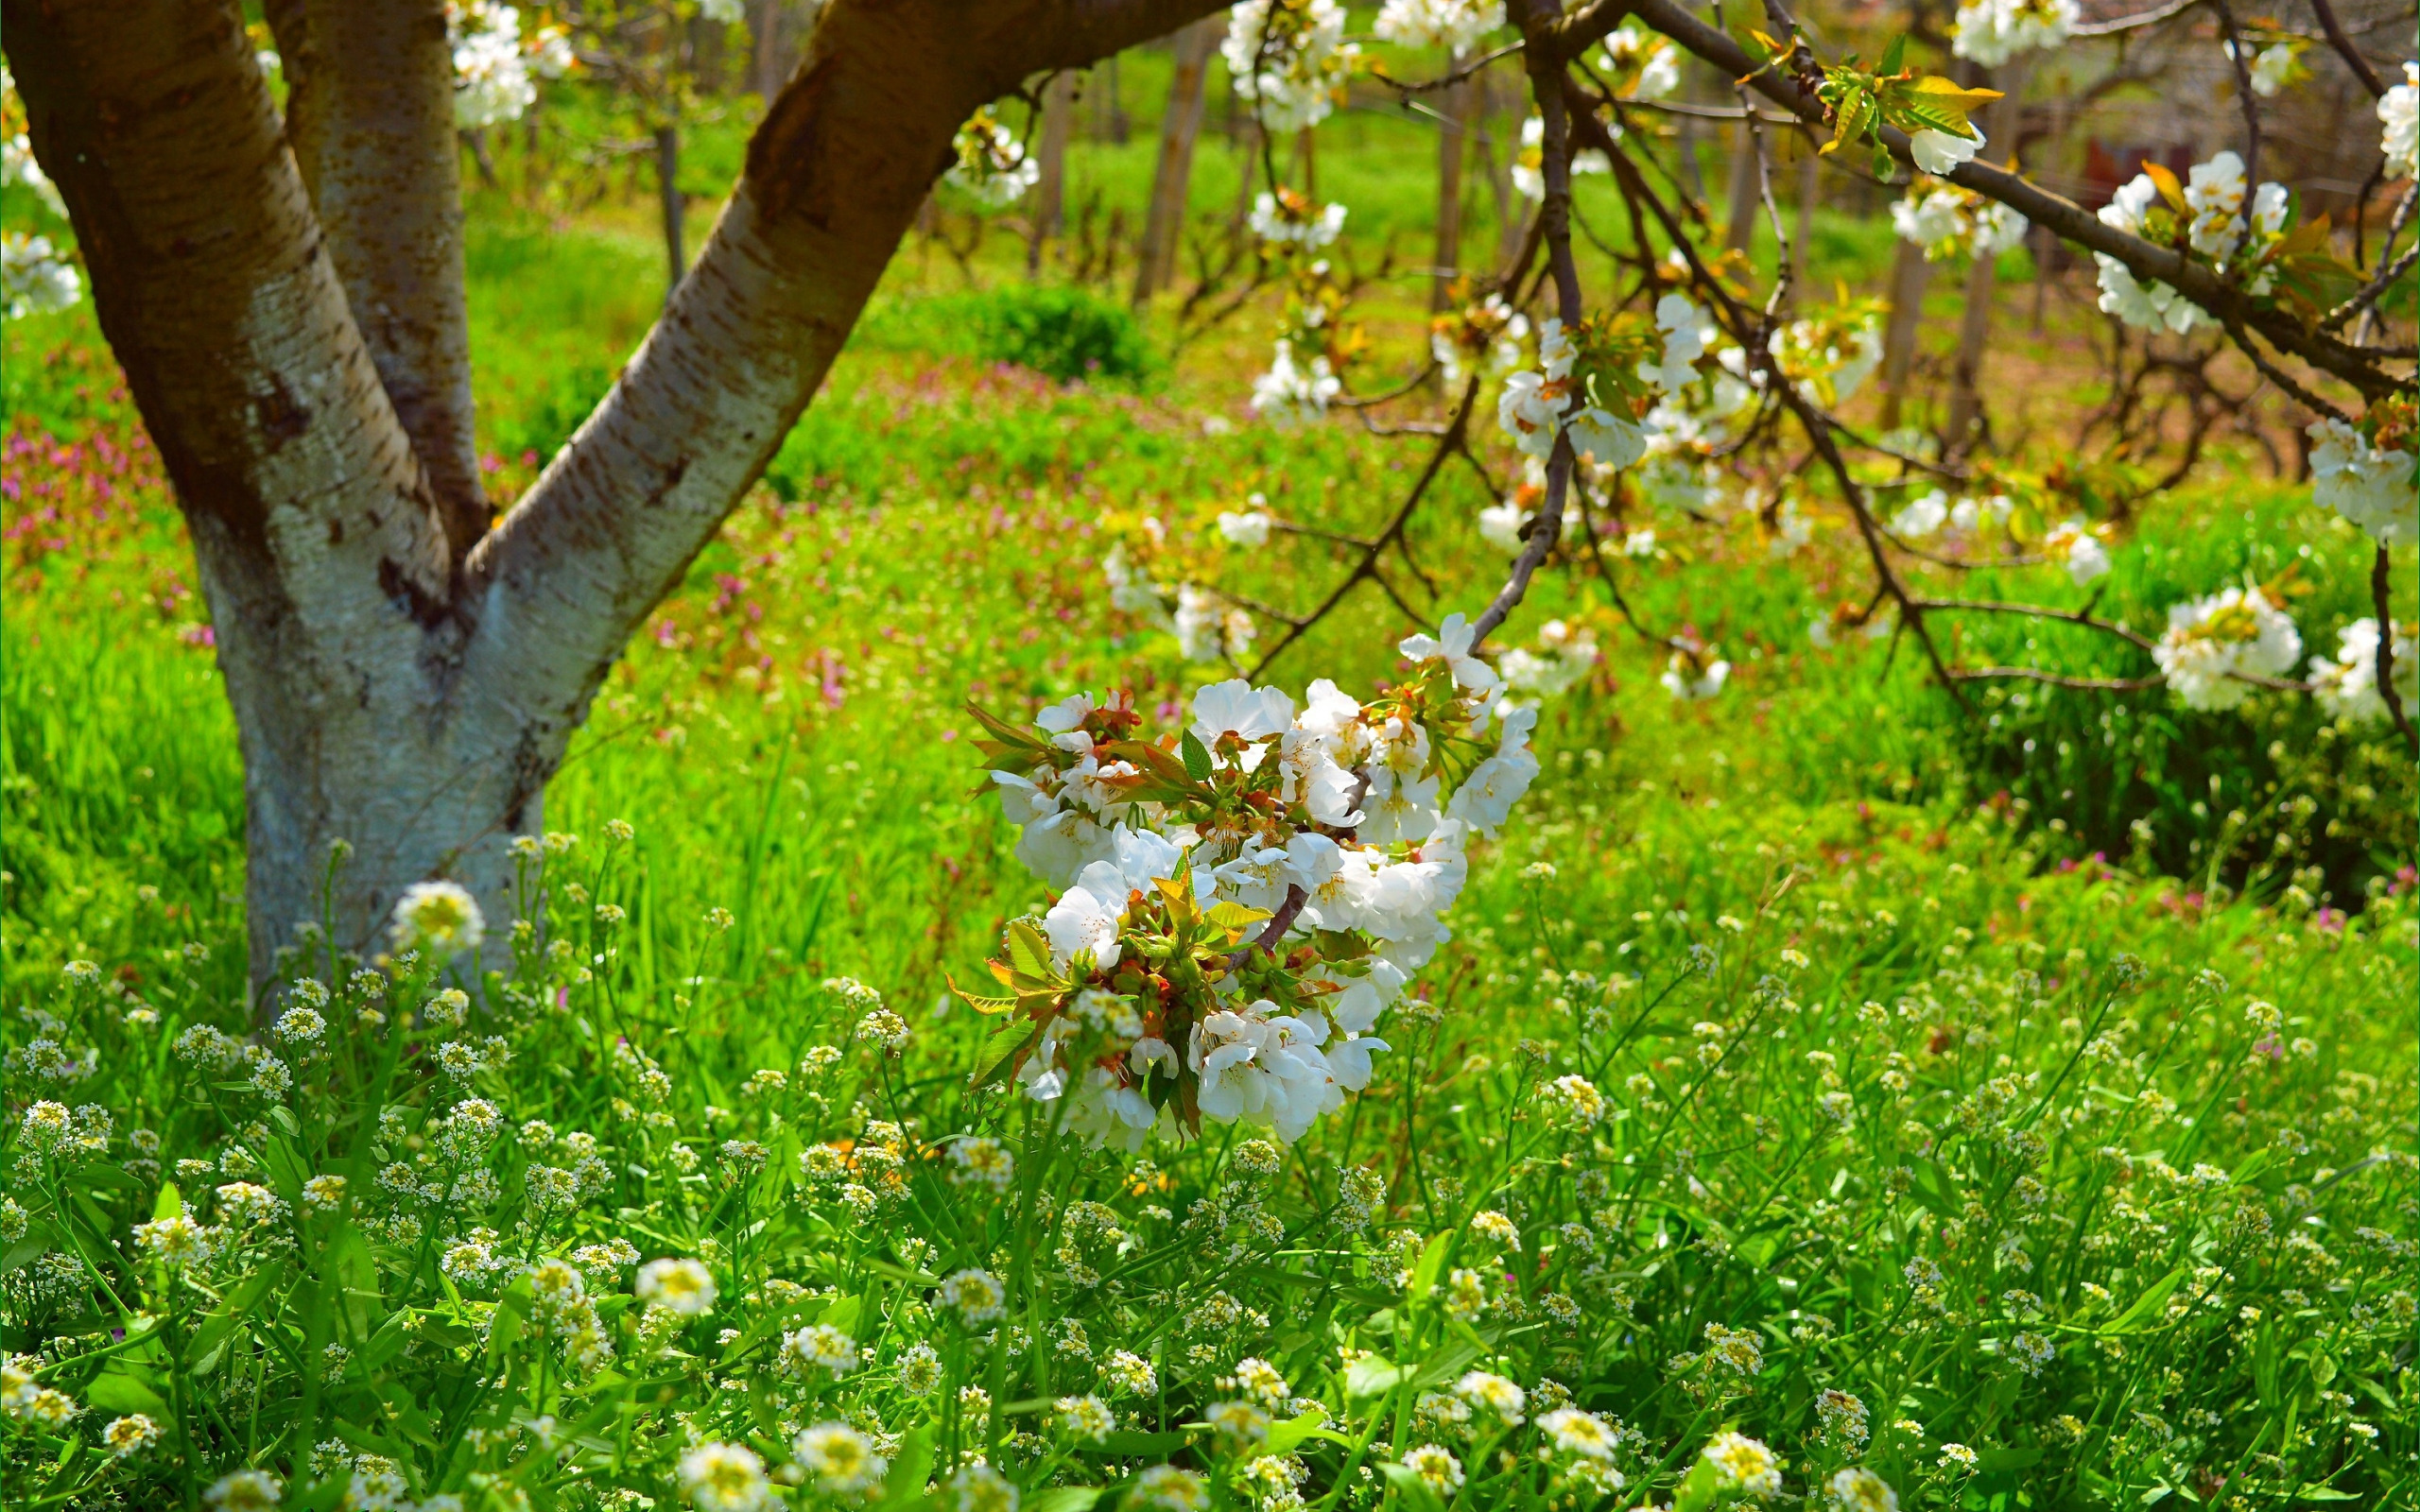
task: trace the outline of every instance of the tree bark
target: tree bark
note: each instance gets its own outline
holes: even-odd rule
[[[656,175],[658,179],[662,230],[667,260],[667,283],[666,304],[668,309],[687,268],[684,249],[685,199],[679,186],[680,132],[677,125],[667,124],[657,127],[654,132]]]
[[[472,373],[462,281],[463,243],[458,144],[453,114],[453,65],[442,0],[279,0],[267,9],[288,83],[285,129],[335,270],[385,388],[434,489],[457,560],[486,531],[492,516],[476,466]]]
[[[1800,140],[1795,146],[1801,156],[1794,231],[1792,238],[1792,286],[1795,298],[1802,301],[1808,298],[1807,283],[1811,255],[1810,247],[1814,212],[1820,198],[1820,158],[1814,146]]]
[[[1748,123],[1742,120],[1734,130],[1725,249],[1745,253],[1752,248],[1756,217],[1761,208],[1761,178],[1755,143]]]
[[[1177,35],[1174,45],[1174,68],[1168,103],[1162,124],[1161,148],[1140,248],[1132,301],[1139,308],[1173,282],[1184,232],[1191,166],[1204,112],[1208,60],[1224,29],[1222,18],[1215,15],[1194,23]]]
[[[1885,336],[1881,426],[1886,432],[1900,425],[1921,321],[1923,298],[1933,270],[1920,249],[1905,239],[1895,240],[1890,296],[1891,311]]]
[[[1467,154],[1470,125],[1475,114],[1476,82],[1467,78],[1445,90],[1439,126],[1439,194],[1434,270],[1430,304],[1432,313],[1445,310],[1452,302],[1452,289],[1459,278],[1462,234],[1463,168]],[[1449,71],[1464,67],[1463,56],[1457,53],[1448,60]]]
[[[1967,273],[1947,424],[1942,441],[1951,455],[1960,455],[1968,444],[1969,435],[1981,414],[1979,380],[1996,290],[1996,256],[1976,255]],[[2021,60],[2010,70],[2005,96],[1987,107],[1982,126],[1987,137],[2003,146],[2002,159],[2013,167],[2016,158],[2018,102],[2029,70]]]
[[[300,919],[317,919],[328,842],[343,836],[356,847],[328,902],[337,948],[372,950],[402,889],[430,876],[455,877],[477,892],[498,935],[510,916],[508,840],[540,827],[544,786],[637,621],[675,584],[769,458],[817,388],[973,110],[1037,72],[1078,66],[1197,18],[1209,0],[963,5],[942,0],[834,0],[750,146],[743,174],[700,258],[603,404],[513,509],[456,567],[438,501],[364,340],[234,8],[176,0],[81,6],[0,0],[8,51],[26,98],[36,158],[61,186],[90,274],[95,309],[187,515],[246,764],[249,925],[256,982]]]
[[[1062,234],[1063,229],[1065,157],[1073,128],[1077,78],[1071,70],[1053,75],[1045,91],[1041,138],[1037,155],[1038,178],[1033,191],[1028,249],[1028,272],[1039,273],[1046,243]]]

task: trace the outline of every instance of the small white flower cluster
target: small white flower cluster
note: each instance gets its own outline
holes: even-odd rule
[[[2333,659],[2314,654],[2308,666],[2318,700],[2332,715],[2357,724],[2385,721],[2389,713],[2377,682],[2377,622],[2373,616],[2354,620],[2340,632],[2338,652]],[[2394,623],[2391,649],[2393,684],[2408,716],[2420,714],[2420,651],[2408,627]]]
[[[1502,372],[1521,364],[1521,343],[1530,331],[1528,318],[1512,308],[1500,293],[1490,293],[1484,300],[1469,304],[1461,311],[1439,315],[1432,319],[1431,353],[1448,388],[1460,387],[1468,370],[1468,365],[1482,365],[1488,372]]]
[[[2251,586],[2226,589],[2213,595],[2171,607],[2167,630],[2152,653],[2175,694],[2191,709],[2210,711],[2231,709],[2247,699],[2256,684],[2243,679],[2288,677],[2301,658],[2302,641],[2292,622],[2262,589]]]
[[[1182,585],[1171,622],[1183,656],[1191,662],[1238,661],[1248,653],[1257,634],[1257,627],[1248,612],[1226,602],[1212,591],[1193,584]]]
[[[2080,519],[2070,519],[2050,530],[2043,539],[2043,553],[2050,560],[2064,566],[2076,586],[2085,585],[2109,572],[2112,563],[2105,544],[2106,527],[2091,525]]]
[[[1915,180],[1905,197],[1891,206],[1893,228],[1901,238],[1922,248],[1928,263],[1974,256],[1994,257],[2019,245],[2030,228],[2027,219],[2009,207],[1952,184]]]
[[[1342,390],[1342,382],[1334,373],[1324,353],[1313,354],[1306,363],[1298,362],[1290,339],[1276,341],[1270,369],[1253,380],[1251,408],[1282,426],[1317,421],[1324,416],[1327,406]]]
[[[1524,123],[1520,145],[1511,170],[1511,179],[1515,191],[1527,199],[1543,201],[1545,194],[1544,161],[1544,121],[1533,113]],[[1578,175],[1611,172],[1611,162],[1601,150],[1582,147],[1573,151],[1571,172]]]
[[[1832,409],[1849,403],[1880,366],[1885,353],[1880,319],[1873,313],[1851,310],[1830,318],[1801,318],[1777,328],[1768,339],[1768,350],[1789,379],[1809,388]],[[1747,369],[1744,352],[1727,347],[1716,355],[1731,384],[1762,388],[1765,375]],[[1744,407],[1750,393],[1740,388],[1729,398],[1717,394],[1717,409]],[[1719,378],[1718,390],[1728,387]]]
[[[1347,15],[1337,0],[1245,0],[1234,8],[1222,53],[1236,96],[1253,110],[1265,130],[1289,133],[1312,126],[1331,113],[1358,56],[1357,45],[1343,41]]]
[[[1506,651],[1500,659],[1500,670],[1507,687],[1516,693],[1547,697],[1563,694],[1585,677],[1601,660],[1601,654],[1590,631],[1583,627],[1576,629],[1562,619],[1547,621],[1538,630],[1536,650],[1518,646]]]
[[[1596,404],[1572,372],[1580,352],[1560,319],[1549,318],[1541,327],[1540,369],[1512,372],[1498,401],[1498,423],[1524,455],[1542,459],[1551,455],[1557,436],[1567,432],[1575,453],[1601,467],[1616,469],[1632,466],[1647,454],[1649,433],[1635,418]],[[1665,334],[1662,363],[1640,368],[1641,376],[1668,389],[1678,388],[1696,377],[1691,366],[1706,350],[1698,310],[1683,295],[1666,294],[1658,306],[1658,321]]]
[[[1708,701],[1719,696],[1726,684],[1732,665],[1717,656],[1715,648],[1688,641],[1676,644],[1659,681],[1674,698],[1685,703]]]
[[[2295,78],[2299,60],[2299,39],[2285,39],[2253,51],[2247,71],[2252,92],[2261,98],[2274,97],[2286,84]],[[2221,48],[2232,63],[2238,55],[2235,43],[2222,41]]]
[[[448,33],[455,73],[455,120],[458,129],[475,130],[519,118],[537,98],[531,55],[524,48],[518,9],[490,0],[448,1]],[[548,28],[540,60],[557,75],[570,64],[568,43],[560,31]]]
[[[944,181],[990,208],[1000,208],[1017,201],[1040,180],[1040,167],[1014,134],[986,110],[978,110],[954,137],[954,163],[944,175]]]
[[[1892,518],[1891,532],[1907,541],[1924,541],[1946,528],[1970,539],[1984,531],[1986,521],[2004,525],[2014,513],[2014,502],[2004,494],[1980,497],[1962,496],[1953,501],[1944,490],[1934,489],[1907,504]]]
[[[1953,53],[1988,68],[1996,68],[2020,53],[2055,48],[2066,41],[2081,15],[2077,0],[1962,0],[1953,24]]]
[[[1616,93],[1625,98],[1647,101],[1664,98],[1680,85],[1678,52],[1670,42],[1631,15],[1608,35],[1603,45],[1603,61],[1615,79]]]
[[[1380,40],[1407,47],[1434,47],[1455,54],[1467,53],[1488,33],[1505,26],[1505,14],[1501,0],[1386,0],[1375,20],[1374,31]]]
[[[1321,207],[1293,191],[1261,192],[1250,219],[1250,229],[1260,240],[1284,248],[1314,250],[1337,241],[1348,214],[1346,205],[1332,202]]]
[[[2224,272],[2240,278],[2251,294],[2267,294],[2276,275],[2266,256],[2285,232],[2290,204],[2284,186],[2266,182],[2249,193],[2250,215],[2245,215],[2248,186],[2241,159],[2232,151],[2222,151],[2206,162],[2193,165],[2182,192],[2183,214],[2175,216],[2187,248]],[[2142,282],[2118,258],[2096,251],[2100,308],[2137,329],[2183,334],[2213,323],[2209,316],[2169,285],[2159,281]],[[2152,175],[2143,172],[2121,187],[2097,215],[2104,224],[2136,236],[2153,236],[2155,211],[2164,220],[2173,215]]]
[[[2382,127],[2381,148],[2390,176],[2410,179],[2420,175],[2420,62],[2407,61],[2403,66],[2404,81],[2390,88],[2377,103],[2376,111]]]
[[[10,231],[0,233],[0,301],[5,301],[6,318],[16,320],[28,315],[51,313],[73,306],[82,296],[81,275],[68,255],[55,248],[46,236]]]
[[[1368,1081],[1377,1019],[1449,934],[1442,919],[1462,887],[1466,838],[1498,829],[1539,770],[1527,743],[1535,711],[1496,705],[1497,675],[1471,653],[1472,633],[1458,614],[1436,636],[1413,635],[1399,649],[1417,665],[1399,686],[1365,707],[1322,679],[1301,709],[1282,691],[1232,680],[1201,690],[1182,735],[1149,744],[1132,736],[1141,718],[1122,697],[1100,705],[1082,694],[1042,711],[1034,733],[987,718],[995,783],[1026,865],[1063,893],[1040,925],[1011,925],[1008,961],[993,968],[1016,997],[976,1004],[1030,1022],[1012,1069],[1028,1094],[1045,1102],[1071,1094],[1070,1127],[1137,1149],[1149,1130],[1210,1120],[1266,1124],[1289,1142]]]
[[[2378,445],[2347,422],[2325,418],[2307,428],[2306,435],[2313,443],[2309,455],[2315,504],[2335,510],[2368,533],[2384,547],[2420,540],[2420,488],[2415,488],[2415,459],[2412,452],[2394,445]]]

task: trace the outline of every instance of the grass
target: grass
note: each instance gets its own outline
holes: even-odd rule
[[[252,1034],[243,978],[241,772],[175,509],[84,309],[10,325],[0,731],[9,1165],[0,1214],[0,1344],[34,1358],[5,1428],[10,1505],[179,1505],[251,1466],[310,1508],[372,1497],[390,1469],[423,1508],[701,1506],[682,1463],[710,1443],[804,1469],[786,1503],[999,1504],[977,1460],[1046,1509],[1153,1505],[1155,1466],[1200,1476],[1206,1505],[1532,1508],[1739,1500],[1701,1452],[1726,1432],[1757,1439],[1793,1498],[1863,1467],[1912,1508],[2404,1505],[2412,1498],[2414,810],[2409,760],[2281,696],[2209,716],[2146,696],[2009,692],[1961,712],[1888,644],[1809,649],[1806,623],[1858,580],[1840,531],[1780,562],[1752,523],[1658,522],[1671,553],[1631,573],[1640,613],[1719,642],[1738,670],[1721,700],[1677,705],[1584,574],[1548,574],[1514,637],[1554,613],[1595,627],[1606,662],[1541,718],[1542,775],[1501,840],[1478,848],[1447,944],[1389,1021],[1371,1090],[1284,1149],[1243,1125],[1128,1155],[1055,1127],[1049,1106],[966,1084],[990,1025],[950,996],[1046,897],[978,781],[967,698],[1015,718],[1072,691],[1125,686],[1159,729],[1209,676],[1103,601],[1097,563],[1119,517],[1156,513],[1183,541],[1258,490],[1287,518],[1372,524],[1418,458],[1340,423],[1288,436],[1245,422],[1236,377],[1260,361],[1256,327],[1216,334],[1135,383],[1064,386],[989,360],[968,332],[1021,297],[1006,236],[962,291],[954,265],[905,262],[767,480],[629,647],[548,799],[559,842],[531,863],[527,965],[460,1022],[427,962],[351,962],[305,941],[280,971],[327,988],[318,1038]],[[646,325],[660,289],[642,203],[546,225],[487,203],[471,222],[472,308],[493,487],[508,497],[567,434]],[[2100,608],[2148,626],[2177,595],[2291,566],[2308,643],[2366,610],[2360,544],[2233,455],[2134,528]],[[1421,228],[1413,132],[1356,113],[1321,163],[1373,225]],[[1410,623],[1378,596],[1357,599],[1272,675],[1374,690]],[[1474,529],[1487,491],[1452,473],[1412,537],[1447,609],[1470,605],[1501,565]],[[1254,596],[1302,604],[1346,564],[1298,545],[1222,561]],[[1966,653],[2110,670],[2100,645],[1981,622]],[[639,1300],[637,1263],[694,1258],[719,1296],[700,1314]],[[825,1490],[839,1435],[792,1440],[832,1423],[890,1463],[874,1492]],[[1409,351],[1422,300],[1413,284],[1374,291],[1379,339]],[[1824,219],[1817,266],[1871,266],[1873,229]],[[133,1226],[188,1215],[210,1256],[169,1264]],[[968,1269],[997,1281],[1006,1313],[970,1318],[942,1282]],[[1132,189],[1148,146],[1130,143],[1083,170]],[[138,1414],[162,1436],[121,1459],[100,1435]],[[792,1337],[854,1368],[781,1364]]]

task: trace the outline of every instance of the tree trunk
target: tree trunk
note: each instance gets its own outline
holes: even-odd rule
[[[1814,146],[1799,139],[1796,149],[1801,153],[1795,223],[1792,239],[1792,286],[1795,298],[1802,301],[1808,299],[1807,286],[1813,217],[1820,192],[1820,158]]]
[[[654,133],[656,173],[658,178],[663,235],[667,258],[667,286],[666,300],[667,309],[685,273],[684,236],[685,199],[679,186],[680,132],[677,125],[667,124],[657,127]]]
[[[1174,44],[1174,68],[1167,109],[1163,118],[1160,153],[1139,252],[1133,301],[1138,308],[1173,282],[1184,232],[1190,170],[1204,112],[1207,62],[1224,30],[1222,19],[1213,15],[1179,32]]]
[[[282,0],[268,9],[287,80],[285,130],[322,238],[383,385],[438,497],[452,551],[458,560],[489,526],[491,512],[476,468],[472,373],[462,281],[463,243],[458,146],[453,113],[453,67],[442,0],[399,0],[372,6],[332,0]]]
[[[1476,93],[1474,80],[1466,79],[1449,87],[1443,94],[1439,128],[1439,193],[1434,269],[1430,305],[1432,312],[1443,311],[1452,303],[1453,288],[1459,278],[1462,233],[1463,173]],[[1457,52],[1448,59],[1448,72],[1464,67],[1464,58]]]
[[[749,86],[769,104],[776,97],[797,61],[795,25],[785,0],[754,0],[747,11],[752,42]]]
[[[1891,313],[1886,330],[1883,369],[1884,388],[1881,425],[1886,432],[1899,426],[1922,317],[1922,301],[1931,275],[1931,265],[1925,260],[1921,249],[1902,238],[1895,241],[1890,298]]]
[[[1064,193],[1066,150],[1072,134],[1077,80],[1073,71],[1064,71],[1053,76],[1045,90],[1042,134],[1037,155],[1038,178],[1033,191],[1028,250],[1028,272],[1039,274],[1046,243],[1062,235],[1064,224]]]
[[[1943,438],[1945,448],[1954,455],[1962,453],[1981,412],[1979,380],[1996,289],[1995,256],[1976,255],[1968,271],[1947,426]],[[2003,97],[1988,106],[1982,123],[1987,135],[2004,147],[2003,161],[2013,165],[2016,157],[2016,130],[2020,108],[2018,102],[2029,70],[2021,60],[2010,68]]]
[[[1762,179],[1754,138],[1747,122],[1742,119],[1734,131],[1725,249],[1745,253],[1752,248],[1756,218],[1762,207]]]
[[[236,9],[160,0],[84,7],[0,0],[37,159],[61,188],[91,279],[95,309],[187,519],[246,764],[249,922],[254,980],[264,980],[297,919],[315,918],[329,841],[354,842],[331,903],[337,949],[373,950],[400,892],[427,877],[455,877],[478,892],[497,939],[510,919],[508,841],[540,826],[544,786],[636,623],[675,584],[775,451],[820,384],[973,111],[1035,72],[1076,67],[1196,18],[1207,0],[1109,0],[1079,9],[1028,0],[973,8],[932,0],[832,0],[796,73],[751,140],[743,172],[701,256],[606,399],[520,502],[457,565],[440,503],[361,333]],[[427,186],[399,180],[398,210],[412,211]]]

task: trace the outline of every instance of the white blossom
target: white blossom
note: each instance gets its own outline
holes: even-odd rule
[[[1266,129],[1280,133],[1296,131],[1316,124],[1332,112],[1359,51],[1356,45],[1343,41],[1347,14],[1337,0],[1244,0],[1231,10],[1229,30],[1221,50],[1236,96],[1254,111]]]
[[[1974,158],[1985,143],[1982,133],[1970,126],[1972,136],[1962,136],[1932,129],[1924,129],[1911,133],[1910,139],[1910,157],[1920,170],[1937,176],[1945,176]]]
[[[1386,0],[1375,20],[1374,31],[1383,41],[1409,47],[1432,47],[1457,54],[1468,52],[1483,36],[1506,24],[1502,0]]]
[[[2405,178],[2420,177],[2420,62],[2407,61],[2403,66],[2404,81],[2390,88],[2377,103],[2375,112],[2382,126],[2381,147],[2391,176]]]
[[[1323,418],[1328,404],[1341,392],[1342,383],[1333,374],[1324,353],[1313,355],[1307,365],[1298,365],[1290,340],[1276,341],[1270,369],[1253,381],[1251,407],[1282,426]]]
[[[2334,510],[2367,532],[2382,545],[2392,546],[2420,539],[2420,488],[2415,488],[2413,453],[2400,448],[2378,448],[2350,424],[2332,419],[2322,419],[2305,431],[2313,444],[2309,455],[2315,504]]]
[[[44,236],[11,231],[0,233],[0,300],[4,300],[7,318],[16,319],[31,314],[50,313],[70,307],[82,297],[81,276],[72,261]]]
[[[2171,607],[2168,629],[2152,653],[2170,687],[2188,707],[2200,710],[2225,710],[2240,704],[2256,687],[2238,674],[2272,678],[2288,677],[2302,656],[2302,640],[2289,617],[2257,587],[2235,587],[2207,597]]]
[[[1953,26],[1953,52],[1988,68],[1997,68],[2018,53],[2054,48],[2066,42],[2081,15],[2077,0],[1962,0]]]
[[[2358,724],[2384,721],[2389,714],[2377,682],[2377,622],[2373,616],[2354,620],[2340,632],[2336,657],[2313,655],[2308,669],[2318,700],[2333,715]],[[2408,716],[2420,714],[2420,661],[2410,627],[2396,623],[2391,651],[2393,683]]]

